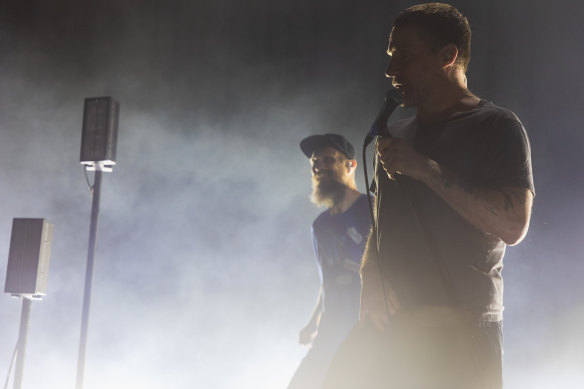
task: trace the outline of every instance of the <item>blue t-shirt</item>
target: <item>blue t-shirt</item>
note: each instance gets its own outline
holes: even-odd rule
[[[328,210],[323,212],[313,221],[312,232],[316,257],[323,289],[322,301],[323,305],[322,310],[327,315],[339,315],[358,319],[359,310],[361,285],[359,271],[362,257],[370,231],[371,221],[367,197],[363,193],[347,211],[332,216]]]

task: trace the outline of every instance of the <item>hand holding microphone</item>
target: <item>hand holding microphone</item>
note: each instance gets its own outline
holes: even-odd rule
[[[429,160],[424,156],[415,151],[411,146],[401,139],[396,138],[392,138],[387,129],[387,122],[390,116],[393,112],[401,103],[403,98],[400,92],[396,89],[392,88],[386,92],[385,100],[365,140],[366,144],[372,141],[375,136],[380,137],[376,146],[376,150],[383,168],[391,179],[394,179],[396,174],[402,174],[407,175],[415,179],[420,179]]]

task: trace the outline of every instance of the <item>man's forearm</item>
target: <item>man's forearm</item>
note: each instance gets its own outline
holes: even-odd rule
[[[313,326],[315,329],[318,325],[318,324],[322,310],[322,288],[321,286],[321,291],[319,292],[319,296],[316,304],[308,324],[309,326]]]
[[[508,244],[512,245],[520,242],[527,232],[530,216],[533,196],[529,189],[517,187],[501,188],[494,190],[467,187],[452,173],[444,169],[434,161],[429,160],[427,172],[420,179],[467,221],[479,229],[501,239]]]

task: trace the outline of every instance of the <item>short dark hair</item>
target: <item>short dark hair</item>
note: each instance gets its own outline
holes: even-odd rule
[[[457,60],[465,72],[467,70],[470,59],[471,29],[467,19],[454,7],[448,4],[438,3],[427,3],[413,6],[403,11],[395,20],[393,24],[394,28],[407,25],[415,25],[423,35],[423,39],[427,42],[432,50],[437,51],[446,45],[451,43],[455,44],[458,50],[458,55]]]

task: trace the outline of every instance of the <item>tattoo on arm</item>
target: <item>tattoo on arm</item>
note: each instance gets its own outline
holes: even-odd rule
[[[486,200],[487,210],[492,214],[495,216],[498,216],[498,207],[496,203],[497,201],[496,196],[490,195],[489,196]],[[474,196],[477,197],[479,196]]]
[[[522,205],[526,203],[526,196],[524,191],[522,190],[512,190],[514,191],[510,191],[510,194]]]
[[[450,191],[458,187],[476,199],[482,198],[488,212],[495,216],[499,216],[500,212],[512,212],[517,204],[524,205],[527,201],[525,191],[521,188],[502,188],[498,190],[485,192],[477,189],[463,181],[458,177],[446,171],[443,171],[442,180],[442,186],[445,191]],[[501,194],[503,195],[501,199]]]
[[[509,211],[514,208],[513,203],[513,201],[510,194],[507,192],[503,192],[504,198],[504,200],[503,209],[508,212]]]
[[[503,194],[503,200],[502,204],[498,199],[498,195],[494,194],[490,196],[487,200],[487,207],[490,212],[495,216],[498,214],[498,210],[501,209],[506,212],[510,212],[515,209],[516,204],[523,205],[527,202],[525,191],[521,189],[503,189],[498,192]]]
[[[463,189],[466,193],[473,194],[474,190],[472,186],[456,177],[455,177],[450,174],[448,174],[443,177],[442,184],[443,182],[443,187],[445,190],[449,190],[453,188],[454,186],[458,186]]]
[[[514,207],[514,203],[517,202],[521,205],[524,205],[526,202],[526,196],[524,190],[520,189],[513,189],[511,190],[503,190],[502,192],[504,196],[504,202],[503,209],[506,211],[511,211]]]

